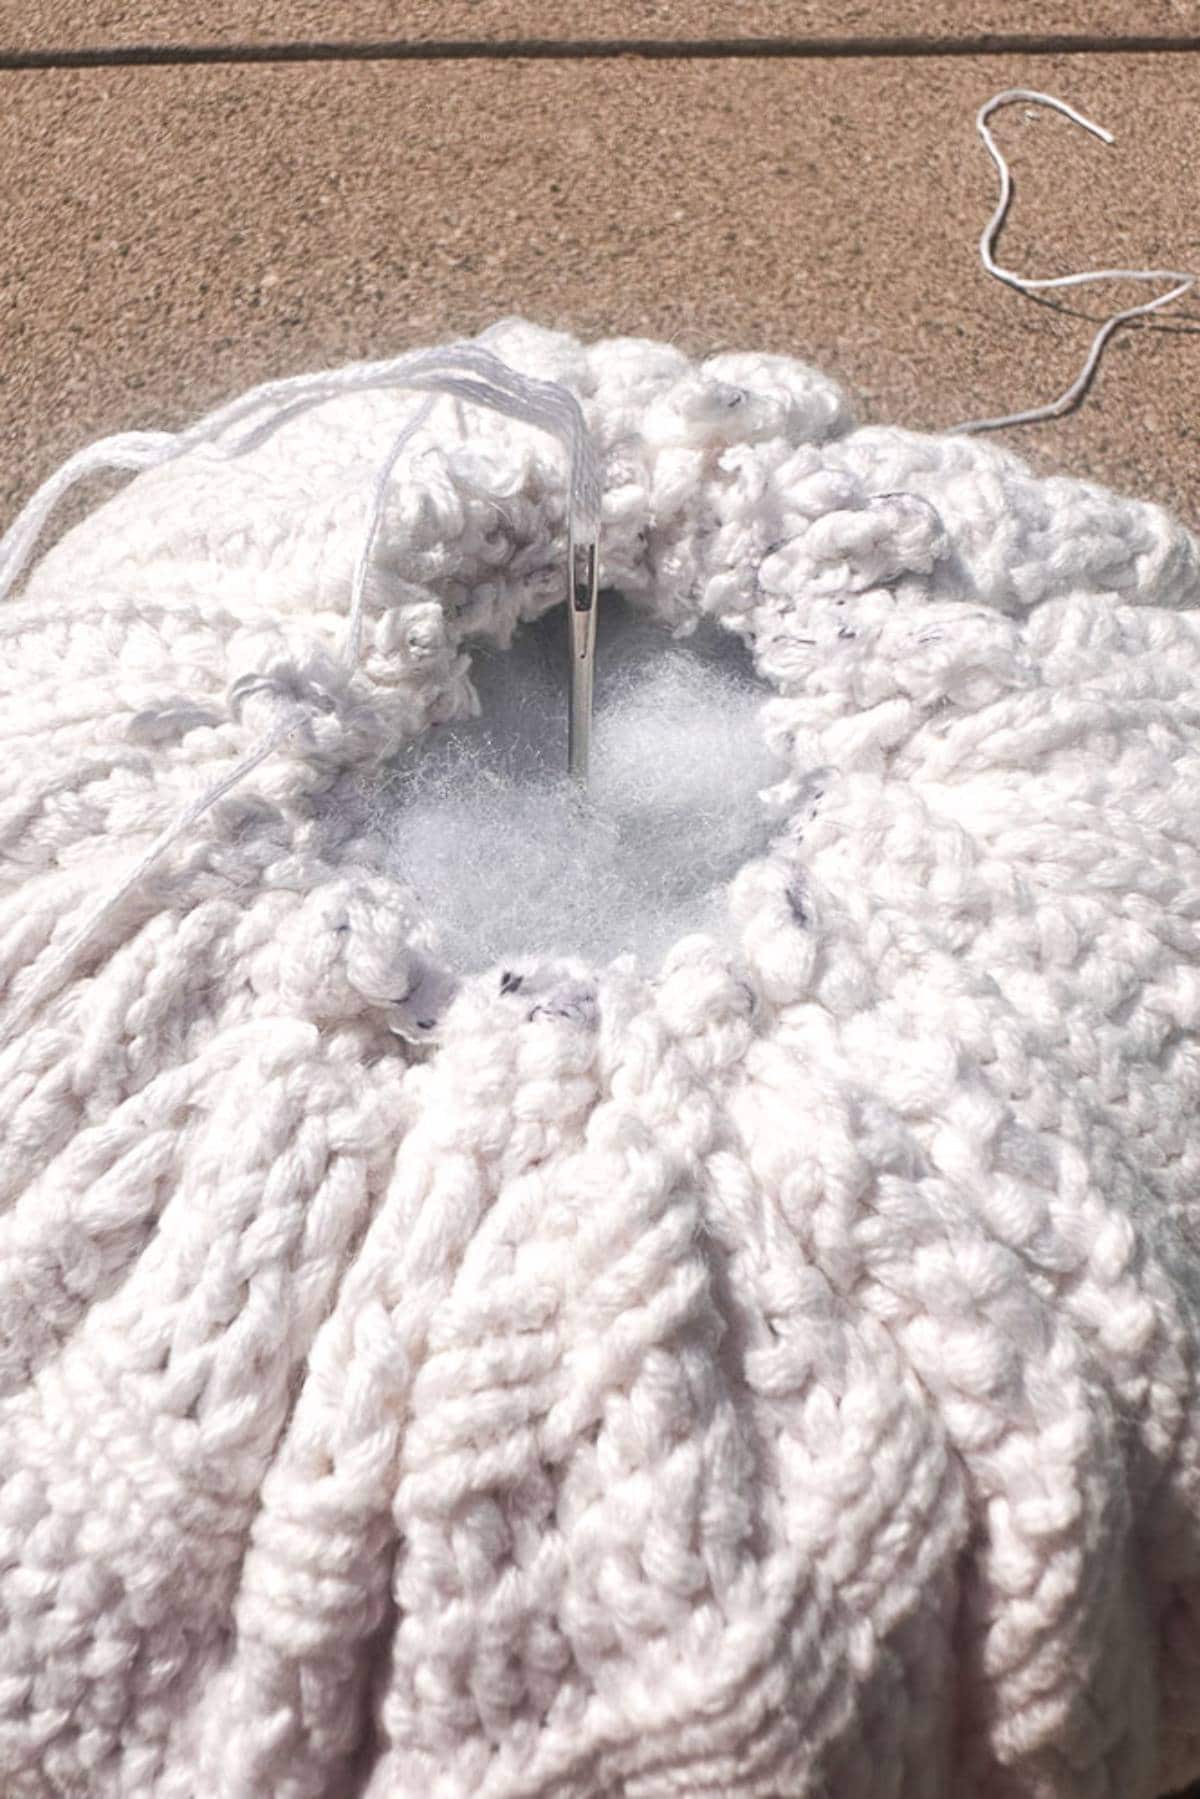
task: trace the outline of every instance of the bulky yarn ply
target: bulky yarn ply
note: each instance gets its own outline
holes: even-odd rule
[[[745,640],[769,689],[763,726],[787,763],[784,828],[731,887],[735,942],[686,936],[656,968],[529,960],[452,982],[424,920],[353,804],[354,783],[398,745],[471,707],[469,642],[497,644],[561,598],[566,484],[561,451],[526,426],[434,404],[388,497],[355,673],[336,662],[375,469],[418,398],[377,392],[335,399],[234,460],[208,445],[140,477],[52,548],[1,611],[0,1026],[92,901],[284,711],[296,728],[146,874],[0,1054],[0,1786],[6,1795],[250,1799],[751,1794],[803,1799],[1147,1799],[1200,1771],[1200,1125],[1200,566],[1195,539],[1161,510],[1068,478],[1041,479],[990,443],[855,425],[840,391],[788,358],[724,354],[700,365],[649,341],[579,342],[510,321],[484,338],[511,365],[577,393],[604,468],[603,581],[675,631],[715,617]]]

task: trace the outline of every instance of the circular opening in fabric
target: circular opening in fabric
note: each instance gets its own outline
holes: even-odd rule
[[[484,971],[501,960],[540,955],[580,956],[597,963],[631,951],[648,967],[682,936],[697,930],[726,934],[726,885],[746,861],[764,852],[778,824],[763,794],[785,771],[765,742],[759,714],[768,692],[740,641],[718,626],[705,626],[678,640],[614,595],[604,595],[599,618],[592,768],[586,796],[566,776],[566,632],[561,607],[519,630],[507,651],[488,643],[469,645],[481,715],[430,730],[386,765],[369,798],[387,872],[403,883],[434,932],[437,959],[460,974]]]

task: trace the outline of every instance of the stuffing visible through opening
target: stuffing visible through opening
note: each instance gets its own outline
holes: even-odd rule
[[[757,712],[768,694],[741,642],[714,626],[678,641],[610,594],[600,604],[592,767],[586,797],[566,776],[566,625],[561,607],[517,632],[510,650],[476,646],[471,664],[482,715],[430,732],[391,761],[369,798],[374,824],[386,844],[389,870],[412,888],[417,905],[436,930],[438,958],[459,973],[478,972],[505,958],[544,954],[604,961],[628,951],[650,967],[676,939],[694,930],[725,933],[725,886],[745,862],[764,851],[779,824],[762,795],[784,770],[765,744]]]

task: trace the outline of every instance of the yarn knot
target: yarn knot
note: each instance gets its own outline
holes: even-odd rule
[[[385,749],[387,733],[367,695],[355,686],[353,671],[318,649],[299,662],[285,657],[235,678],[226,694],[229,715],[240,724],[248,707],[262,705],[266,714],[264,726],[276,748],[321,763],[339,765],[371,758]]]
[[[306,713],[314,711],[326,715],[337,712],[346,695],[336,695],[326,680],[319,679],[293,663],[281,663],[271,670],[250,672],[239,677],[230,685],[227,696],[230,715],[241,723],[246,701],[256,694],[269,694],[281,702]]]

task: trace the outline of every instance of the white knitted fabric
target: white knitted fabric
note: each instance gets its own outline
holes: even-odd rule
[[[0,762],[0,1023],[95,898],[291,704],[308,722],[167,853],[0,1056],[0,1789],[5,1794],[228,1799],[756,1794],[802,1799],[1148,1799],[1200,1771],[1200,553],[1165,511],[1068,478],[1035,479],[1015,456],[978,440],[855,425],[840,391],[785,357],[725,354],[697,367],[672,348],[630,339],[592,345],[511,321],[484,335],[502,358],[578,393],[604,465],[603,582],[673,628],[713,615],[744,638],[770,688],[764,725],[791,767],[787,829],[732,885],[733,942],[688,936],[657,967],[528,961],[452,983],[353,801],[356,782],[401,742],[473,703],[464,636],[498,641],[562,598],[563,453],[537,430],[437,402],[392,487],[356,675],[335,668],[375,468],[418,398],[401,392],[337,399],[235,461],[206,448],[138,478],[52,549],[1,612],[4,754]]]

